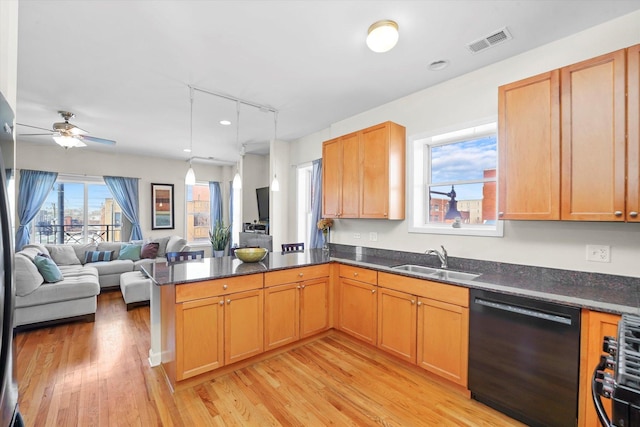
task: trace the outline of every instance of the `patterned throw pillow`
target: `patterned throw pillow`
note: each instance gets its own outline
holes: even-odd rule
[[[146,259],[153,259],[157,257],[158,255],[159,247],[159,243],[155,242],[145,244],[142,248],[141,253],[141,258]]]
[[[113,256],[113,251],[86,251],[85,254],[85,264],[88,263],[104,261],[111,261]]]
[[[64,277],[58,267],[52,259],[44,256],[36,255],[34,258],[34,262],[40,273],[43,277],[45,282],[49,283],[53,283],[61,281]]]
[[[140,259],[141,251],[142,246],[137,244],[125,244],[121,247],[118,259],[126,259],[136,261]]]

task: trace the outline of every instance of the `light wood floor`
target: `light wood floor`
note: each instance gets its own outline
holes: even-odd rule
[[[19,405],[27,426],[207,426],[282,426],[365,425],[398,426],[517,426],[522,425],[495,411],[436,384],[425,376],[338,333],[199,385],[171,393],[159,368],[151,368],[147,361],[149,345],[149,308],[141,307],[127,312],[119,291],[99,295],[96,323],[75,323],[16,334],[17,374],[20,396]]]

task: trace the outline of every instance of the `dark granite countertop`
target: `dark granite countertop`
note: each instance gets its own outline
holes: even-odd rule
[[[563,270],[449,257],[449,266],[451,270],[479,273],[479,277],[472,280],[446,281],[461,286],[488,290],[607,312],[621,314],[625,313],[640,314],[640,278]],[[170,265],[164,261],[153,264],[145,270],[157,285],[178,284],[306,266],[336,261],[412,277],[426,278],[420,275],[397,270],[391,268],[403,264],[412,264],[437,267],[437,258],[414,253],[337,245],[332,245],[331,255],[320,249],[313,249],[298,253],[272,252],[260,263],[245,263],[233,257],[209,258]],[[442,281],[434,278],[427,278],[433,281]]]

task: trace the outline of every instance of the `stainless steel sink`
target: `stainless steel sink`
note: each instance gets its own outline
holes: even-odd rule
[[[429,278],[435,278],[443,280],[472,280],[480,276],[479,274],[447,270],[428,267],[424,266],[407,264],[408,265],[403,265],[392,267],[392,269],[404,271],[424,276]]]

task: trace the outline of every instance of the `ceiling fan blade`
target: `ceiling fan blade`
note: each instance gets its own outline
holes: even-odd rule
[[[55,132],[53,129],[49,129],[35,126],[19,123],[16,123],[17,125],[31,128],[43,130],[54,133]]]
[[[56,134],[54,133],[35,133],[31,134],[27,133],[28,134],[22,133],[19,134],[19,136],[50,136]]]
[[[77,135],[76,138],[87,141],[105,144],[112,145],[116,144],[116,141],[85,135]]]

